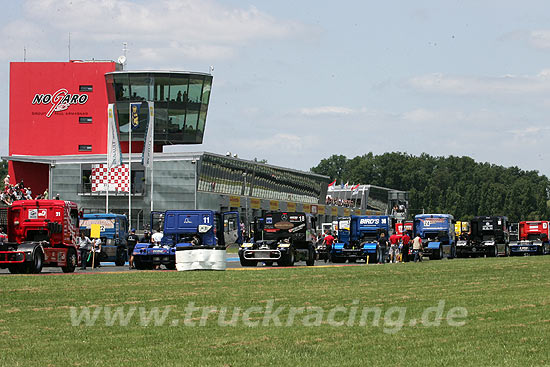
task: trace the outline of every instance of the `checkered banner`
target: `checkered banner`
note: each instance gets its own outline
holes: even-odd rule
[[[107,184],[109,192],[110,191],[129,192],[129,169],[127,165],[120,166],[111,168],[109,173],[109,171],[106,164],[92,164],[91,187],[92,192],[97,192],[106,191]]]

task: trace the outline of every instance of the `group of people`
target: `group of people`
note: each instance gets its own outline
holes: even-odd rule
[[[0,200],[3,204],[8,205],[12,205],[13,202],[17,200],[47,200],[49,197],[48,188],[41,194],[36,195],[34,198],[30,187],[25,187],[23,180],[16,184],[11,184],[10,181],[11,179],[9,174],[3,179],[4,187],[0,194]],[[59,198],[59,193],[55,199],[58,200]]]
[[[133,252],[135,247],[137,243],[152,243],[159,246],[163,237],[163,233],[159,231],[154,231],[153,235],[146,229],[142,238],[139,238],[136,234],[136,230],[132,228],[127,238],[127,250],[129,266],[129,269],[135,269],[134,258]],[[160,269],[160,265],[156,265],[155,269]]]
[[[378,247],[377,260],[378,264],[404,262],[409,262],[411,253],[414,255],[413,260],[415,262],[422,261],[422,239],[417,235],[411,241],[411,238],[408,231],[401,236],[394,233],[387,239],[384,232],[381,233],[378,240]]]
[[[81,231],[78,246],[81,256],[81,270],[86,270],[88,264],[93,264],[93,268],[100,267],[101,249],[102,242],[100,238],[95,239],[91,239],[86,235],[84,231]],[[127,238],[127,251],[129,262],[129,269],[135,268],[133,252],[137,243],[151,243],[160,244],[162,237],[162,232],[156,232],[151,236],[149,231],[145,230],[143,237],[139,238],[136,234],[136,230],[132,228]]]
[[[81,270],[86,270],[88,263],[90,263],[93,268],[100,267],[100,263],[101,245],[102,243],[100,238],[92,240],[85,235],[84,231],[80,231],[80,237],[78,243],[78,247],[80,251],[81,259]]]
[[[334,198],[327,196],[326,201],[326,205],[334,205],[346,207],[354,207],[354,203],[353,200],[344,199]]]

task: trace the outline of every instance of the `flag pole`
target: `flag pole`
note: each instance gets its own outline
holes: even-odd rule
[[[153,102],[149,102],[149,115],[150,119],[149,123],[149,127],[147,127],[151,129],[151,153],[150,151],[151,157],[150,156],[151,162],[150,161],[151,178],[151,185],[150,190],[151,204],[150,211],[153,212],[154,204],[153,190],[154,174],[154,170],[153,166],[154,162],[154,108]]]
[[[129,154],[128,158],[129,164],[129,181],[128,204],[128,222],[131,229],[132,227],[131,203],[132,183],[131,159],[132,149],[132,103],[130,103],[129,106]]]
[[[111,107],[109,104],[108,107],[107,112],[108,116],[107,137],[107,149],[106,154],[107,170],[107,174],[106,195],[106,207],[105,211],[106,215],[108,213],[109,203],[109,190],[108,192],[109,186],[108,188],[109,182],[109,175],[110,167],[111,165],[109,160],[111,145],[111,120],[110,115],[111,111]]]

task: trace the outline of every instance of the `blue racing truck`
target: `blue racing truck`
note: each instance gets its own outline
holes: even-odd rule
[[[219,213],[209,210],[169,210],[164,212],[155,211],[151,213],[151,228],[156,228],[162,231],[163,235],[160,244],[154,243],[137,243],[133,252],[135,269],[152,269],[163,264],[169,270],[176,269],[176,251],[182,250],[223,248],[232,243],[242,243],[242,235],[238,212]]]
[[[339,218],[339,234],[338,238],[339,242],[334,244],[330,252],[330,258],[333,263],[342,263],[346,261],[355,262],[360,259],[373,263],[377,261],[378,253],[378,239],[381,233],[385,233],[387,237],[391,224],[390,216],[368,215],[370,216],[355,216]]]
[[[455,224],[454,216],[447,214],[421,214],[415,216],[413,227],[414,234],[419,236],[422,240],[423,256],[429,256],[430,259],[441,259],[445,257],[452,258],[456,258]]]
[[[126,215],[107,213],[99,213],[95,214],[84,214],[80,220],[80,229],[89,235],[92,224],[100,224],[100,237],[102,244],[101,246],[100,261],[107,262],[113,262],[118,266],[124,265],[127,259],[127,245],[126,241],[128,234],[128,221]]]

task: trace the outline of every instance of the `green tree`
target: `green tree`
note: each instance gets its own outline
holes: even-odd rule
[[[550,217],[550,183],[547,177],[535,171],[524,171],[516,167],[504,167],[488,163],[479,163],[468,157],[436,157],[423,153],[419,157],[397,152],[375,155],[369,153],[349,159],[342,155],[334,155],[324,160],[310,170],[316,173],[327,175],[339,182],[348,182],[356,184],[368,184],[409,191],[410,195],[409,205],[414,215],[424,211],[429,212],[452,213],[457,220],[467,220],[479,215],[506,215],[512,221],[516,221]]]

